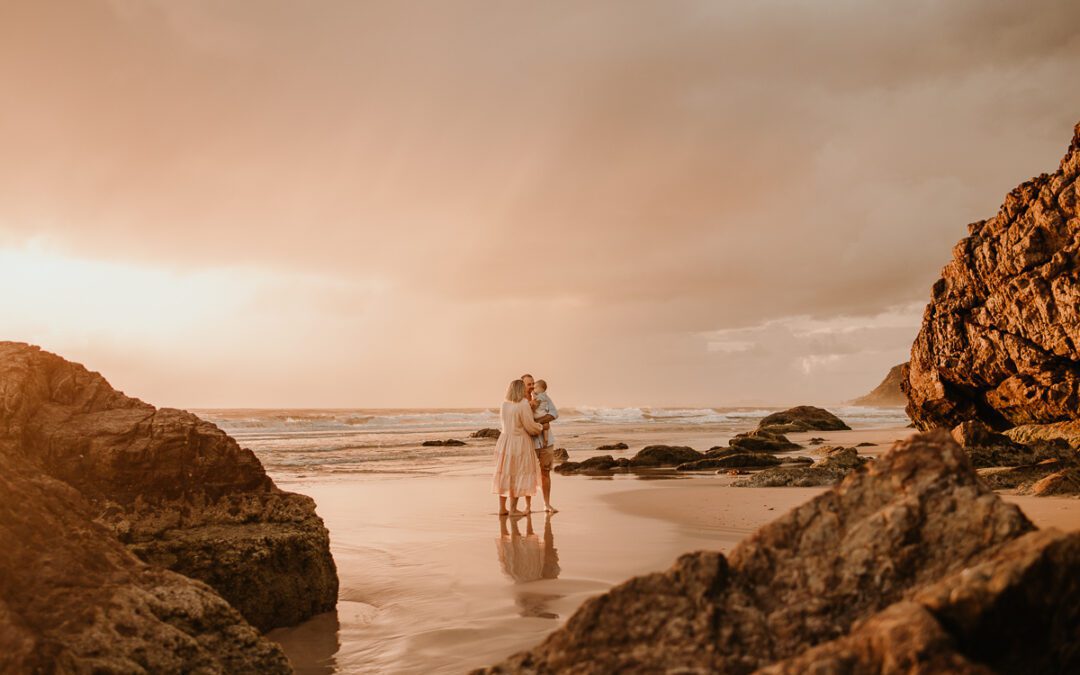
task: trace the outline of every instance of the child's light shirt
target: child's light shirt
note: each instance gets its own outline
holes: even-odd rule
[[[534,411],[534,419],[538,419],[546,415],[550,415],[557,420],[558,412],[556,407],[546,392],[534,392],[533,397],[539,404]],[[547,446],[554,445],[554,436],[550,428],[546,432]],[[537,448],[544,447],[543,436],[537,436],[536,439]]]

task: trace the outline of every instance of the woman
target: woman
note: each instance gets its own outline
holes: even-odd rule
[[[517,379],[510,383],[501,410],[501,433],[495,447],[495,465],[492,488],[493,493],[499,495],[499,515],[523,515],[517,508],[518,497],[525,497],[526,502],[525,513],[531,512],[531,499],[541,484],[540,465],[534,449],[534,440],[529,436],[538,435],[543,428],[534,422],[532,410],[526,395],[526,386],[523,380]],[[510,512],[506,507],[507,498],[511,499]]]

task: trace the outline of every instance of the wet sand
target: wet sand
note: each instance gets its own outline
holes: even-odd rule
[[[680,476],[661,471],[651,480],[629,475],[601,478],[554,475],[554,502],[563,511],[549,518],[540,513],[514,521],[498,518],[487,465],[478,463],[435,474],[285,482],[281,487],[313,496],[329,529],[342,587],[337,611],[294,628],[275,630],[269,635],[284,646],[298,673],[373,672],[414,673],[458,673],[494,662],[537,643],[566,620],[583,601],[635,575],[668,568],[681,553],[701,549],[729,551],[749,533],[827,488],[731,488],[729,476],[713,474]],[[625,429],[588,438],[566,434],[574,461],[598,454],[629,456],[648,443],[686,444],[702,450],[725,441],[700,430],[666,431],[661,441],[652,430]],[[1020,505],[1038,526],[1080,530],[1080,500],[1003,496]],[[909,428],[790,434],[791,439],[804,444],[813,436],[825,438],[827,444],[877,443],[859,450],[872,456],[886,451],[893,441],[915,433]],[[629,443],[630,450],[610,453],[579,449],[617,440]],[[793,454],[811,454],[812,445]]]

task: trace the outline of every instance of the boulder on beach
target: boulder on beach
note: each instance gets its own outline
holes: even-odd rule
[[[855,448],[833,447],[824,447],[815,450],[823,455],[822,459],[809,466],[787,467],[776,467],[763,470],[746,479],[732,483],[733,487],[807,487],[831,485],[838,483],[850,472],[865,465],[870,460],[859,455]]]
[[[618,442],[618,443],[602,445],[597,447],[596,449],[601,451],[608,450],[625,450],[630,448],[626,443]]]
[[[36,480],[54,480],[72,488],[94,513],[96,520],[141,560],[207,583],[259,630],[295,624],[336,606],[338,581],[327,532],[311,498],[277,489],[256,457],[215,426],[185,411],[155,407],[115,391],[100,374],[23,343],[0,342],[0,453],[15,457],[38,473]]]
[[[451,447],[468,445],[464,441],[453,439],[447,439],[445,440],[428,440],[423,442],[421,446],[428,447],[442,447],[446,446]]]
[[[554,450],[554,459],[558,461],[565,461],[569,460],[569,455],[568,451],[564,448],[558,448]]]
[[[903,363],[892,367],[882,382],[874,389],[865,395],[851,401],[851,405],[873,407],[899,407],[906,406],[907,399],[902,390],[901,385],[903,370],[907,363]]]
[[[501,434],[501,430],[493,428],[485,428],[469,434],[471,438],[485,438],[498,439]]]
[[[610,455],[602,455],[589,458],[580,462],[574,462],[566,461],[556,466],[553,470],[561,474],[573,474],[577,473],[590,474],[597,474],[608,473],[618,470],[626,470],[631,462],[626,458],[615,459]]]
[[[689,447],[684,446],[650,445],[635,454],[629,461],[630,466],[635,468],[658,467],[672,467],[689,462],[703,459],[705,455]]]
[[[812,406],[799,406],[768,415],[759,422],[758,429],[772,431],[776,433],[785,433],[802,432],[815,430],[824,431],[849,430],[851,428],[839,418],[825,409]]]
[[[756,453],[739,452],[720,457],[710,457],[678,465],[675,470],[682,471],[695,471],[724,468],[751,468],[775,466],[780,465],[782,460],[773,455],[765,453]]]
[[[944,431],[903,440],[877,462],[762,528],[736,546],[729,556],[711,550],[685,554],[668,570],[634,578],[587,602],[541,644],[485,670],[491,673],[530,672],[684,672],[747,673],[763,667],[774,673],[835,672],[1080,672],[1080,534],[1037,530],[1018,508],[997,497],[977,477],[965,454]]]
[[[968,225],[969,235],[954,246],[952,258],[933,287],[902,383],[909,401],[907,413],[920,428],[951,427],[968,420],[980,420],[999,431],[1018,425],[1064,422],[1080,419],[1080,181],[1080,125],[1076,126],[1072,141],[1056,172],[1032,178],[1009,193],[995,217]]]
[[[761,428],[755,430],[738,434],[729,441],[730,446],[746,452],[778,452],[800,448],[801,446],[792,442],[781,433]]]
[[[292,672],[278,645],[262,637],[258,629],[297,622],[336,605],[337,578],[325,530],[310,498],[280,491],[266,475],[257,459],[212,425],[182,411],[155,408],[113,390],[99,374],[23,343],[0,342],[0,542],[0,672]]]

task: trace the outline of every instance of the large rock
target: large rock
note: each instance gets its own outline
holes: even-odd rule
[[[1080,124],[1057,172],[1038,176],[1011,191],[995,217],[969,225],[969,236],[954,246],[952,259],[933,288],[902,384],[909,401],[908,414],[920,428],[951,427],[966,420],[980,419],[998,430],[1021,424],[1048,423],[1080,419],[1080,188]]]
[[[40,349],[19,343],[0,342],[0,452],[22,459],[37,470],[76,489],[92,506],[99,522],[107,527],[141,559],[208,583],[254,626],[263,630],[295,623],[335,607],[338,583],[327,532],[310,498],[277,489],[252,452],[242,448],[219,428],[185,411],[154,407],[116,391],[100,375]]]
[[[773,455],[765,453],[749,453],[741,452],[718,457],[710,457],[678,465],[675,470],[682,471],[697,471],[724,468],[755,468],[775,466],[781,464],[781,460]]]
[[[488,672],[694,672],[745,673],[771,664],[780,672],[1077,672],[1080,660],[1080,533],[1038,532],[1016,506],[1005,503],[978,480],[964,453],[942,432],[908,438],[864,471],[852,473],[839,485],[762,528],[738,545],[728,558],[714,551],[683,555],[670,571],[637,577],[584,604],[562,627],[533,649],[511,657]]]
[[[797,406],[789,409],[771,414],[760,420],[758,429],[772,431],[778,433],[801,432],[815,430],[830,431],[851,429],[842,420],[827,410],[812,406]]]
[[[0,446],[0,585],[0,673],[290,673],[292,668],[278,646],[264,637],[210,587],[201,582],[142,562],[119,541],[112,530],[92,520],[98,509],[73,487],[42,472],[40,464],[23,455],[7,429]]]
[[[784,434],[764,429],[757,429],[752,431],[738,434],[729,441],[729,446],[744,452],[778,452],[801,448],[798,444],[791,442]]]
[[[892,367],[882,382],[874,389],[865,395],[855,399],[850,403],[857,406],[882,407],[907,406],[907,399],[902,390],[901,384],[903,369],[908,364],[904,363]]]
[[[732,487],[808,487],[832,485],[842,480],[848,473],[865,465],[869,459],[858,455],[856,448],[830,447],[823,447],[819,451],[824,457],[810,466],[780,467],[768,468],[748,478],[734,482]]]
[[[652,445],[644,448],[633,456],[629,461],[630,467],[639,468],[675,466],[689,462],[702,459],[706,456],[690,447],[682,446]]]

